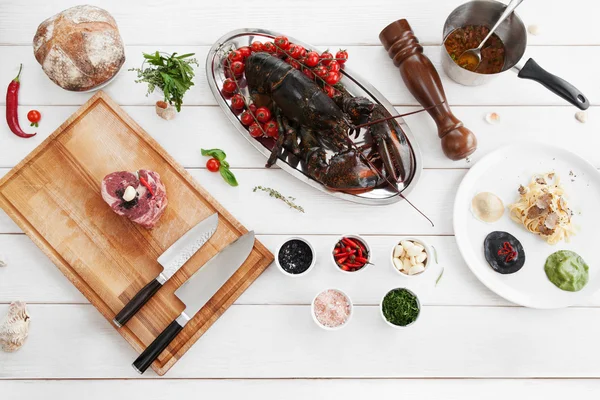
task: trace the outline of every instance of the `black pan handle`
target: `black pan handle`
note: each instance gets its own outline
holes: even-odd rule
[[[116,316],[113,320],[113,323],[119,328],[126,324],[151,298],[163,285],[158,280],[154,279],[138,292]]]
[[[571,84],[564,80],[548,72],[541,67],[530,57],[518,74],[519,78],[534,80],[541,84],[551,91],[580,109],[585,110],[589,107],[589,100],[580,91]]]
[[[143,374],[163,351],[173,340],[183,328],[176,319],[174,320],[143,352],[134,362],[132,365],[135,370],[141,374]]]

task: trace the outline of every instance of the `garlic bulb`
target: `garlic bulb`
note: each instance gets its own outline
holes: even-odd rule
[[[4,318],[0,324],[0,346],[4,352],[13,352],[19,349],[24,344],[29,332],[30,317],[27,312],[26,305],[24,302],[17,301],[10,304],[7,315]]]
[[[176,111],[175,107],[174,107],[168,103],[163,101],[157,101],[155,106],[155,110],[158,116],[166,120],[171,120],[175,118],[176,116]]]

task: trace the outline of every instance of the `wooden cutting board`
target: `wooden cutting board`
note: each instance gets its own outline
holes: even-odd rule
[[[212,237],[173,277],[127,325],[117,331],[139,352],[143,351],[166,326],[184,310],[184,304],[173,295],[175,290],[217,252],[248,231],[204,189],[153,139],[107,95],[99,91],[49,137],[0,181],[0,206],[45,253],[99,311],[110,322],[135,293],[160,273],[163,267],[157,262],[158,256],[194,225],[215,212],[219,214],[219,228]],[[147,230],[114,213],[101,197],[100,186],[104,176],[114,171],[148,169],[158,172],[166,186],[169,205],[154,230]],[[244,264],[189,323],[152,366],[158,375],[165,374],[264,270],[275,257],[257,240],[252,252]]]

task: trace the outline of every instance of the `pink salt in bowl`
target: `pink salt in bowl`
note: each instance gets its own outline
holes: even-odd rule
[[[316,325],[325,330],[331,331],[338,330],[346,326],[352,317],[353,311],[353,305],[349,296],[339,289],[334,289],[330,288],[322,291],[316,295],[311,304],[311,314]]]

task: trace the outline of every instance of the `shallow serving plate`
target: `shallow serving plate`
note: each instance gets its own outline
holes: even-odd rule
[[[600,254],[597,243],[598,224],[600,220],[600,175],[594,166],[575,154],[560,148],[538,143],[526,143],[502,148],[482,158],[467,174],[460,185],[456,197],[454,211],[454,228],[458,247],[471,270],[488,288],[509,301],[532,308],[561,308],[581,303],[600,288]],[[551,246],[542,238],[529,232],[521,225],[510,219],[508,209],[500,220],[494,223],[484,223],[475,218],[471,212],[471,200],[477,193],[486,191],[497,194],[507,206],[518,199],[518,188],[520,184],[527,185],[533,175],[556,171],[565,190],[569,206],[574,213],[572,221],[577,231],[568,244],[563,241]],[[589,266],[589,282],[580,292],[567,292],[556,287],[547,278],[544,269],[545,259],[557,250],[571,250],[580,254]],[[527,260],[521,270],[513,274],[503,275],[496,272],[488,265],[483,253],[483,242],[488,233],[494,231],[507,231],[522,242]]]
[[[223,58],[230,50],[249,45],[254,41],[261,41],[270,40],[282,34],[276,32],[260,29],[239,29],[226,34],[213,45],[208,54],[206,64],[208,83],[216,100],[230,120],[243,136],[259,151],[268,159],[271,152],[268,141],[260,141],[250,136],[247,130],[232,111],[227,101],[220,92],[225,76],[222,62]],[[395,191],[388,188],[379,188],[366,193],[354,195],[330,190],[304,173],[302,166],[294,157],[284,152],[285,160],[279,159],[276,164],[289,174],[319,190],[339,198],[363,204],[376,205],[383,205],[397,202],[402,199]],[[349,69],[345,68],[342,73],[341,82],[353,96],[364,96],[375,102],[384,106],[391,115],[397,115],[397,112],[389,101],[384,98],[381,93]],[[405,196],[410,192],[417,182],[422,170],[422,161],[418,144],[412,135],[404,120],[399,117],[398,122],[404,132],[413,152],[414,173],[407,181],[399,184],[398,189]],[[315,47],[288,36],[290,42],[300,44],[308,50],[319,51]],[[248,88],[243,88],[243,94],[249,98]]]

